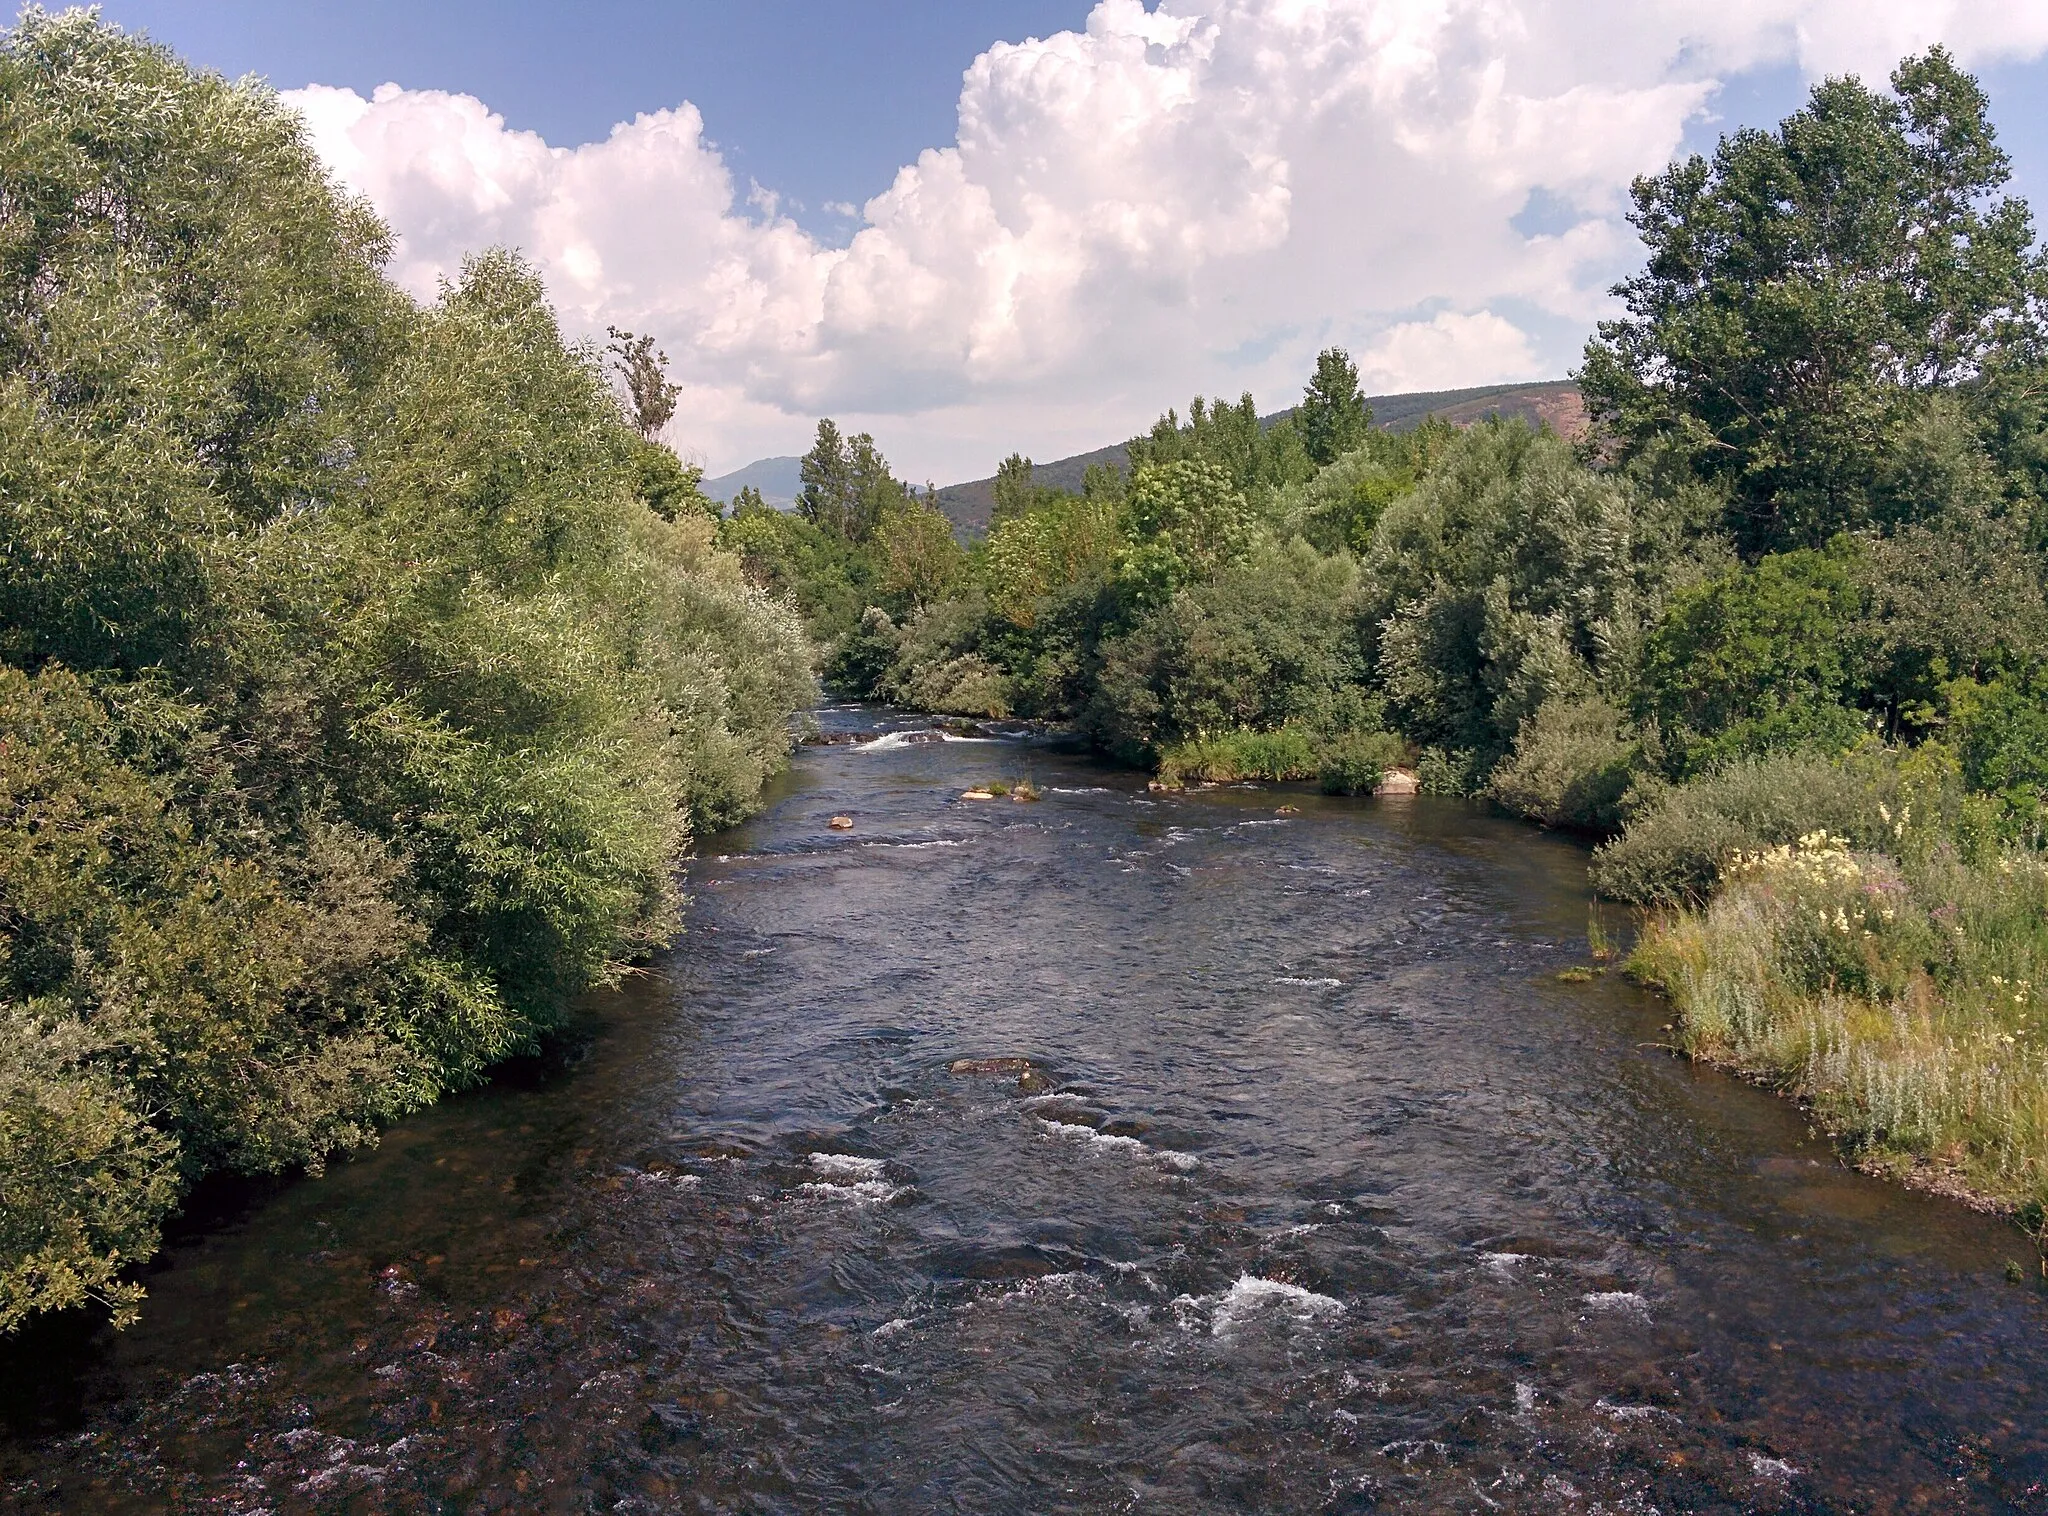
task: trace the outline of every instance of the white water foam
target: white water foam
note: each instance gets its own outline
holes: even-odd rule
[[[1511,1252],[1488,1252],[1480,1255],[1479,1263],[1485,1271],[1502,1280],[1514,1280],[1517,1266],[1530,1260],[1530,1255]]]
[[[815,1152],[808,1156],[810,1165],[829,1178],[840,1179],[876,1179],[882,1177],[886,1168],[886,1161],[881,1159],[835,1153]]]
[[[1247,1321],[1276,1317],[1303,1326],[1325,1324],[1342,1316],[1346,1310],[1342,1302],[1293,1284],[1244,1273],[1218,1300],[1209,1318],[1212,1337],[1230,1337]]]
[[[1767,1478],[1786,1479],[1796,1476],[1802,1471],[1786,1460],[1774,1458],[1752,1451],[1748,1456],[1753,1470],[1758,1476]]]
[[[1603,1397],[1596,1401],[1594,1408],[1596,1412],[1621,1422],[1636,1422],[1663,1419],[1678,1420],[1673,1413],[1655,1406],[1611,1403]]]
[[[887,1203],[902,1193],[900,1188],[878,1180],[867,1180],[847,1184],[807,1182],[795,1186],[795,1193],[817,1200],[838,1203],[849,1203],[861,1206]]]
[[[887,733],[863,743],[854,744],[849,750],[862,753],[895,751],[905,747],[926,745],[936,741],[943,743],[998,743],[1001,738],[971,737],[929,729],[917,729],[900,732]]]
[[[960,839],[937,839],[917,842],[868,841],[861,845],[867,848],[885,848],[895,850],[910,851],[937,848],[953,848],[965,846],[966,842]]]
[[[1281,976],[1274,979],[1273,983],[1299,987],[1331,988],[1341,986],[1342,980],[1330,977]]]
[[[814,1153],[808,1158],[811,1166],[826,1177],[822,1182],[805,1182],[795,1186],[794,1193],[819,1201],[866,1206],[890,1202],[904,1192],[902,1188],[891,1184],[882,1177],[886,1167],[885,1160],[843,1154]]]
[[[1583,1303],[1592,1310],[1632,1315],[1647,1321],[1649,1317],[1649,1303],[1640,1293],[1629,1291],[1590,1292],[1582,1296]]]
[[[1041,1116],[1033,1116],[1049,1136],[1080,1142],[1096,1152],[1119,1152],[1138,1159],[1151,1161],[1181,1172],[1188,1172],[1200,1166],[1200,1161],[1193,1155],[1168,1149],[1156,1149],[1135,1138],[1105,1133],[1080,1123],[1065,1122]]]

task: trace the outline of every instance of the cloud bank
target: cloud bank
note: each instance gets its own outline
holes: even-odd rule
[[[927,150],[864,206],[849,246],[823,246],[777,210],[772,192],[736,185],[689,103],[616,126],[606,141],[563,149],[516,130],[472,97],[385,85],[371,97],[318,85],[289,93],[335,175],[375,203],[399,235],[394,275],[424,297],[481,246],[519,246],[541,266],[569,329],[594,334],[613,323],[658,336],[685,391],[672,439],[720,471],[762,454],[801,451],[819,414],[872,430],[903,472],[943,480],[981,475],[1014,446],[1047,458],[1129,433],[1197,389],[1288,404],[1324,344],[1348,345],[1374,390],[1429,389],[1559,374],[1636,254],[1622,211],[1629,179],[1664,166],[1724,78],[1765,65],[1882,77],[1901,55],[1941,40],[1974,65],[2048,50],[2047,0],[1366,0],[1101,0],[1083,31],[991,47],[963,75],[956,143]]]

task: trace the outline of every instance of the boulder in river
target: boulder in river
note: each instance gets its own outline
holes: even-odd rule
[[[963,792],[960,798],[969,801],[990,801],[995,798],[994,793],[985,788],[977,787]]]
[[[1419,780],[1415,773],[1401,769],[1391,769],[1386,772],[1374,793],[1378,795],[1413,795],[1419,792]]]
[[[949,1072],[957,1076],[1016,1076],[1019,1089],[1026,1094],[1044,1094],[1053,1088],[1053,1082],[1027,1058],[1012,1056],[955,1060],[949,1067]]]
[[[850,815],[833,815],[828,822],[829,827],[835,830],[851,830],[854,826],[854,820]]]

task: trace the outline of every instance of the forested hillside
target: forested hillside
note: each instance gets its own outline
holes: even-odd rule
[[[266,89],[203,75],[83,14],[30,12],[0,43],[0,1046],[0,1331],[34,1313],[96,1300],[124,1319],[140,1296],[124,1269],[153,1252],[159,1222],[201,1175],[310,1168],[544,1036],[578,993],[669,938],[679,921],[674,868],[692,833],[741,816],[787,753],[790,714],[812,699],[811,649],[793,615],[743,579],[687,469],[641,436],[593,350],[565,344],[533,271],[510,253],[482,253],[424,310],[384,279],[389,235],[369,209],[335,191],[291,113]]]
[[[743,510],[720,530],[761,581],[790,588],[833,651],[828,678],[841,692],[973,715],[1019,715],[1070,723],[1106,752],[1175,780],[1318,779],[1333,792],[1371,791],[1389,765],[1414,764],[1424,786],[1603,838],[1594,877],[1609,896],[1665,909],[1635,963],[1675,997],[1685,1045],[1795,1090],[1875,1161],[1926,1162],[2006,1205],[2048,1200],[2048,1036],[2033,987],[2048,982],[2048,614],[2042,602],[2048,534],[2048,273],[1974,81],[1938,50],[1900,65],[1888,91],[1832,79],[1775,132],[1747,131],[1634,187],[1646,261],[1575,376],[1593,428],[1581,443],[1515,420],[1375,429],[1346,354],[1329,350],[1288,418],[1262,426],[1254,401],[1194,400],[1071,488],[1048,487],[1016,456],[996,475],[988,539],[964,553],[872,451],[822,427],[797,517]]]

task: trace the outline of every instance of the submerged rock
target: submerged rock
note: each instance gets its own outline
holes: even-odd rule
[[[1027,1094],[1044,1094],[1053,1088],[1053,1081],[1025,1057],[994,1057],[956,1060],[949,1067],[949,1072],[957,1076],[1016,1076],[1019,1090]]]
[[[1020,1075],[1033,1069],[1030,1060],[1022,1057],[995,1057],[957,1060],[949,1066],[949,1072],[955,1075],[980,1075],[985,1076]]]

